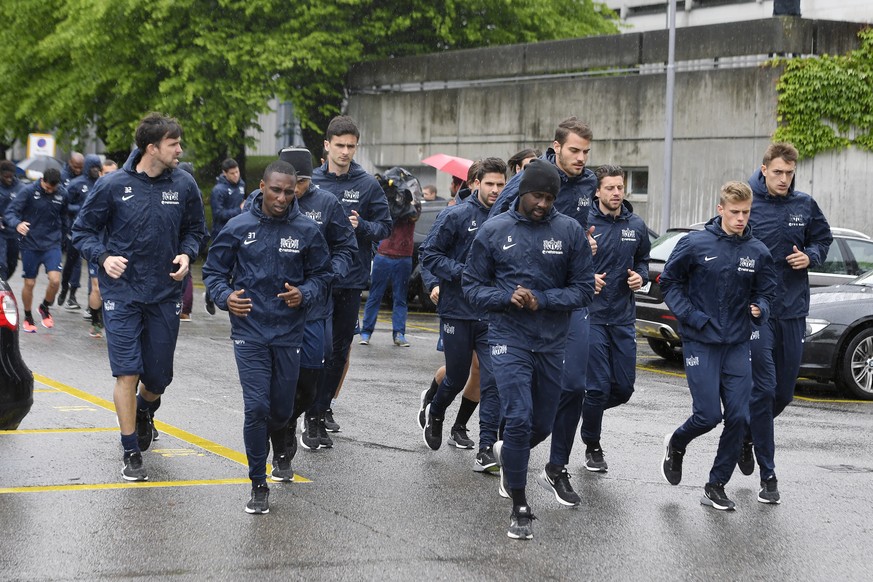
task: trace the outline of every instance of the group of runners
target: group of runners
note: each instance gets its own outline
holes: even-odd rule
[[[505,161],[491,156],[474,163],[467,181],[468,196],[441,211],[421,249],[420,258],[430,295],[438,304],[445,371],[420,397],[419,427],[430,450],[442,447],[446,410],[463,390],[465,414],[449,429],[449,445],[474,449],[465,424],[479,400],[479,440],[473,470],[498,476],[498,493],[512,501],[508,536],[517,539],[531,539],[533,514],[525,492],[531,449],[551,436],[549,461],[535,479],[564,506],[580,505],[568,468],[577,430],[585,447],[584,468],[597,474],[609,470],[601,440],[603,412],[628,401],[634,392],[636,355],[634,293],[649,281],[649,231],[625,197],[625,171],[614,164],[588,168],[593,135],[589,126],[572,116],[559,124],[550,147],[541,155],[514,156],[511,179]],[[259,185],[215,234],[202,272],[210,303],[230,313],[231,333],[244,402],[244,438],[252,489],[244,510],[258,515],[269,512],[268,478],[281,483],[293,480],[292,461],[298,449],[297,418],[304,417],[298,443],[310,450],[334,446],[328,433],[341,430],[331,410],[345,374],[375,244],[390,235],[392,224],[385,194],[376,179],[353,160],[361,134],[353,120],[342,115],[329,122],[324,143],[324,163],[314,168],[310,150],[287,147],[266,169]],[[693,410],[687,421],[666,437],[658,465],[669,484],[681,482],[683,457],[691,441],[725,421],[717,453],[701,502],[720,510],[735,508],[724,489],[737,465],[748,476],[759,466],[761,503],[778,504],[773,422],[793,397],[809,301],[807,269],[823,262],[832,239],[826,219],[811,196],[793,190],[798,151],[789,144],[772,144],[749,182],[728,182],[720,190],[714,219],[680,241],[659,278],[667,303],[679,321]],[[202,197],[192,175],[178,169],[182,129],[173,118],[151,113],[137,127],[135,149],[121,170],[97,179],[85,196],[72,229],[72,244],[93,267],[100,289],[123,453],[122,477],[133,482],[149,479],[142,454],[156,436],[152,420],[172,379],[182,285],[206,235]],[[48,172],[28,194],[32,204],[56,204],[59,178]],[[23,205],[17,196],[6,210],[6,225],[22,235],[22,248],[33,234],[15,211]],[[60,263],[60,251],[37,256],[51,274]],[[32,257],[25,259],[25,282],[35,276]],[[41,310],[51,304],[57,285],[51,282]]]

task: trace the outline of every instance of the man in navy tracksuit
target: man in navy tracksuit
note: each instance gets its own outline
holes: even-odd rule
[[[561,178],[561,187],[555,202],[555,209],[565,215],[575,219],[587,233],[592,253],[596,256],[598,234],[589,232],[589,215],[597,185],[597,179],[592,170],[586,167],[593,137],[590,127],[575,118],[571,117],[558,124],[552,145],[541,158],[555,165]],[[553,441],[549,462],[555,466],[564,466],[569,458],[570,450],[563,444],[574,440],[581,414],[586,386],[590,325],[588,308],[584,307],[572,312],[567,341],[567,350],[562,378],[562,389],[559,407],[553,430]],[[492,209],[491,216],[504,211],[517,195],[517,190],[523,175],[523,171],[512,177]],[[576,495],[569,483],[569,475],[566,470],[554,475],[553,483],[558,489],[566,490],[571,498]]]
[[[623,168],[606,164],[595,171],[598,181],[595,203],[591,208],[589,222],[598,238],[598,251],[593,260],[595,276],[595,296],[590,307],[590,336],[587,381],[581,413],[581,435],[586,447],[585,469],[594,472],[605,472],[607,468],[600,442],[603,412],[607,409],[626,403],[634,391],[636,355],[634,292],[648,281],[648,264],[650,244],[647,228],[643,220],[631,211],[625,201]],[[562,477],[573,445],[573,432],[568,431],[561,435],[552,435],[552,458],[559,457],[560,464],[548,463],[537,481],[563,505],[576,506],[581,500]],[[580,417],[562,418],[571,412],[569,407],[559,411],[555,423],[577,427]]]
[[[32,314],[33,291],[40,264],[45,269],[49,282],[44,299],[38,308],[44,328],[52,328],[54,324],[49,308],[53,303],[60,285],[61,256],[61,244],[66,225],[67,203],[67,192],[61,184],[60,171],[48,168],[41,179],[23,188],[7,206],[4,216],[6,227],[13,229],[22,237],[20,244],[24,285],[21,298],[25,316],[21,327],[25,332],[36,333],[36,328]]]
[[[102,173],[103,164],[99,156],[92,154],[87,154],[84,159],[84,169],[80,175],[72,179],[66,187],[68,194],[68,227],[72,226],[85,199]],[[66,306],[67,310],[77,310],[81,308],[74,295],[80,286],[81,270],[81,256],[78,250],[71,244],[66,244],[66,258],[63,269],[61,281],[61,289],[57,301],[58,307],[63,306],[69,294],[69,299]],[[71,236],[67,231],[65,237]]]
[[[85,158],[81,152],[71,152],[68,162],[66,163],[61,171],[61,179],[65,187],[74,179],[82,175],[84,166]]]
[[[425,413],[424,441],[431,449],[438,450],[442,442],[442,426],[446,409],[463,389],[468,377],[474,351],[479,357],[480,393],[479,412],[480,416],[479,451],[474,462],[474,470],[481,472],[497,470],[492,448],[497,439],[497,433],[500,420],[500,401],[491,365],[488,341],[488,312],[484,307],[471,305],[464,296],[461,284],[461,278],[474,237],[487,219],[490,208],[496,200],[505,182],[506,164],[498,158],[487,158],[481,161],[476,180],[479,188],[463,202],[448,208],[442,212],[421,248],[421,262],[423,269],[439,279],[440,299],[438,306],[446,365],[446,373]],[[450,442],[458,446],[457,431],[459,427],[452,427]]]
[[[494,444],[494,453],[500,467],[499,493],[514,501],[508,536],[515,539],[532,539],[532,514],[526,498],[526,480],[530,449],[547,438],[551,432],[559,400],[564,353],[571,312],[589,304],[593,295],[594,281],[590,247],[584,231],[577,221],[556,211],[553,206],[561,185],[561,178],[555,165],[543,160],[535,160],[527,166],[518,186],[518,198],[509,211],[489,219],[479,230],[468,257],[462,280],[465,297],[475,307],[489,311],[489,339],[492,369],[496,378],[505,426],[502,440]]]
[[[19,253],[19,236],[15,229],[6,225],[3,218],[8,205],[23,186],[15,174],[17,168],[10,160],[1,160],[0,165],[0,276],[8,281],[17,266]]]
[[[736,504],[726,496],[724,489],[739,459],[743,435],[748,418],[748,406],[752,383],[750,340],[752,321],[761,324],[767,320],[776,283],[772,259],[765,245],[754,237],[748,222],[752,201],[751,189],[743,182],[729,182],[722,187],[717,217],[709,221],[703,230],[690,233],[680,240],[667,262],[660,280],[666,303],[677,318],[682,333],[686,375],[692,398],[692,415],[674,432],[665,437],[665,452],[662,461],[662,474],[671,485],[681,482],[683,456],[690,441],[714,429],[724,419],[724,425],[717,452],[701,502],[720,510],[732,510]]]
[[[252,488],[251,497],[245,508],[246,513],[264,514],[269,512],[266,466],[271,432],[284,429],[292,415],[307,308],[323,299],[332,276],[329,251],[318,226],[300,212],[295,195],[296,178],[294,167],[279,159],[266,168],[260,189],[248,212],[230,219],[214,241],[203,269],[206,284],[217,306],[230,312],[231,334],[244,400],[244,438]],[[274,446],[285,447],[284,439],[275,439]],[[276,450],[277,455],[286,455],[286,450]]]
[[[349,116],[337,116],[329,122],[324,143],[326,163],[313,171],[312,182],[316,187],[331,193],[339,200],[355,232],[359,250],[347,277],[337,281],[332,288],[333,311],[331,356],[325,361],[325,371],[316,401],[307,413],[307,418],[316,417],[323,420],[328,431],[339,432],[339,425],[334,421],[331,403],[341,382],[358,319],[362,291],[368,284],[372,258],[373,244],[390,236],[392,222],[386,196],[378,181],[353,160],[360,136],[358,127]]]
[[[807,194],[794,190],[794,182],[798,152],[790,143],[774,143],[766,150],[761,168],[748,180],[754,194],[750,223],[754,230],[754,235],[766,245],[773,257],[778,284],[769,319],[764,325],[754,328],[751,345],[754,385],[750,402],[750,428],[746,433],[739,465],[742,473],[750,476],[754,471],[756,456],[760,471],[761,486],[757,501],[778,505],[780,498],[775,471],[774,420],[792,400],[803,349],[803,341],[810,297],[807,269],[821,265],[826,258],[832,237],[827,220],[813,198]]]
[[[153,433],[153,415],[161,403],[161,396],[172,380],[174,351],[178,334],[182,284],[206,234],[203,206],[198,186],[191,175],[177,168],[182,151],[180,144],[182,129],[175,119],[154,112],[140,122],[135,135],[136,148],[120,170],[102,177],[85,200],[73,228],[73,243],[87,260],[99,266],[98,281],[103,300],[103,314],[110,366],[116,379],[114,397],[124,453],[123,479],[141,481],[149,479],[140,454],[150,446]]]
[[[210,206],[212,210],[212,226],[211,239],[214,241],[220,231],[230,219],[242,213],[242,204],[245,197],[245,181],[241,179],[241,174],[238,162],[231,158],[223,160],[221,166],[222,174],[217,177],[217,182],[210,193]],[[204,293],[204,300],[206,311],[211,315],[215,315],[215,307],[208,290]]]
[[[332,193],[317,188],[312,185],[312,156],[309,150],[304,148],[286,148],[279,152],[280,159],[289,163],[296,169],[297,183],[295,191],[300,212],[315,222],[325,239],[330,250],[332,270],[331,284],[348,276],[358,249],[354,231],[340,203]],[[290,448],[286,459],[274,457],[272,480],[279,480],[289,472],[283,470],[287,462],[288,468],[296,448],[296,420],[313,404],[324,369],[324,363],[331,349],[331,329],[330,324],[332,303],[329,288],[307,308],[301,357],[301,367],[295,395],[294,413],[285,433]],[[317,418],[310,418],[306,431],[301,436],[301,442],[306,449],[330,448],[333,444],[324,424]],[[278,433],[272,438],[282,438]]]

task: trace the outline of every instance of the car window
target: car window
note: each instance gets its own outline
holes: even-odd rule
[[[664,234],[652,243],[650,253],[650,259],[666,262],[678,242],[683,237],[689,233],[686,231],[672,231]]]
[[[818,272],[832,274],[849,274],[842,254],[840,250],[840,245],[838,240],[834,240],[830,247],[826,258],[822,265],[811,270]]]
[[[857,273],[851,273],[859,275],[868,271],[873,270],[873,241],[860,240],[856,239],[843,239],[848,248],[858,268]]]

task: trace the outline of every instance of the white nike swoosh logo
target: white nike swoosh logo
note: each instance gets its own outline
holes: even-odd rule
[[[134,197],[134,195],[129,195],[127,196],[122,196],[122,200],[125,201],[126,201]]]
[[[504,245],[503,248],[504,251],[515,246],[516,246],[517,243],[514,243],[510,245]]]
[[[255,240],[248,240],[246,241],[242,244],[247,245],[251,244],[258,241]]]
[[[592,236],[594,237],[592,238],[596,239],[603,234],[601,233],[598,234]]]
[[[469,227],[468,230],[468,232],[472,232],[478,230],[478,227]]]
[[[705,256],[704,260],[707,262],[713,260],[717,258],[717,256],[710,257],[706,256]]]

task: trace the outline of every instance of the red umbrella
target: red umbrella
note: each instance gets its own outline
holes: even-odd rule
[[[468,170],[473,163],[473,161],[465,158],[443,154],[435,154],[422,160],[423,163],[433,167],[465,181],[467,177]]]

